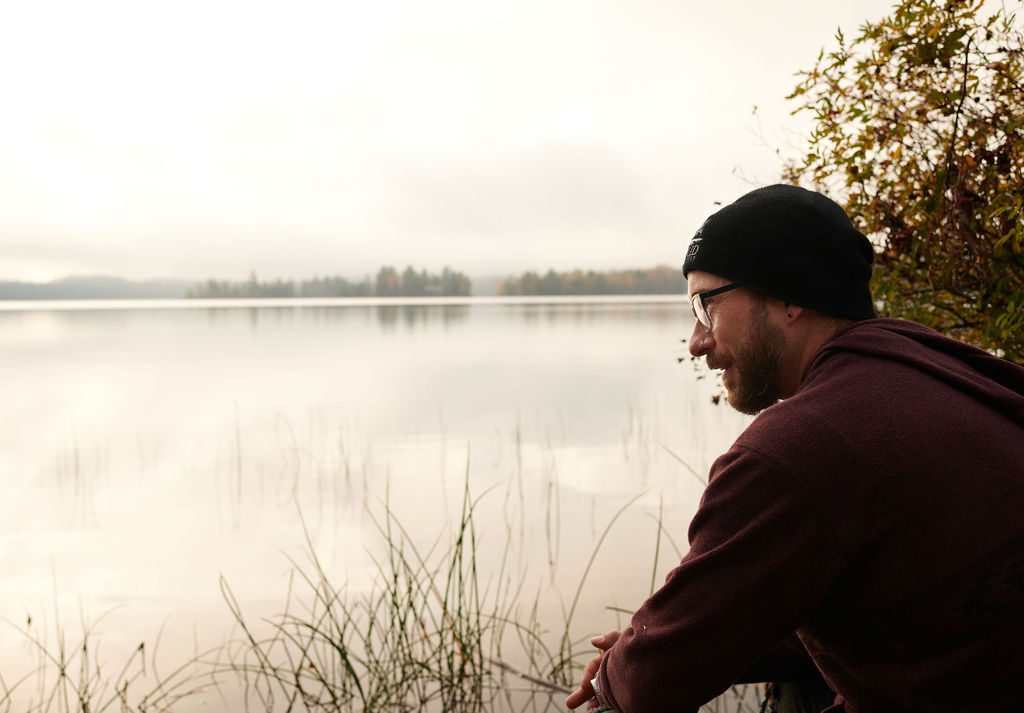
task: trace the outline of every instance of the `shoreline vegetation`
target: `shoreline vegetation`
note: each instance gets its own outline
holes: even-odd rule
[[[256,621],[246,615],[223,575],[219,585],[235,630],[228,640],[158,669],[156,647],[141,642],[121,665],[101,659],[96,624],[83,623],[80,641],[72,644],[57,618],[55,632],[29,618],[25,624],[2,620],[27,642],[34,668],[21,678],[0,678],[0,711],[38,712],[177,711],[208,705],[211,697],[234,710],[370,713],[377,711],[435,711],[447,713],[493,713],[497,711],[564,711],[563,699],[577,683],[581,668],[592,655],[588,635],[573,637],[575,610],[597,554],[620,516],[640,498],[638,494],[613,515],[601,533],[560,624],[538,620],[539,589],[531,600],[525,576],[510,563],[508,545],[497,573],[486,574],[478,565],[479,533],[473,516],[478,504],[490,491],[472,497],[466,481],[458,523],[426,550],[418,547],[385,501],[380,517],[370,513],[385,551],[376,561],[377,574],[369,591],[354,595],[327,572],[305,527],[308,563],[290,561],[292,567],[282,612]],[[758,709],[758,687],[738,684],[701,708],[702,713],[755,713]],[[656,572],[661,540],[669,539],[659,519],[653,565]]]
[[[480,278],[474,283],[467,275],[446,266],[437,274],[407,266],[402,272],[391,266],[381,267],[373,278],[351,279],[335,275],[316,276],[304,280],[260,279],[254,272],[244,281],[210,279],[199,283],[175,279],[133,281],[121,278],[101,276],[72,276],[44,283],[0,281],[0,301],[75,300],[321,298],[518,296],[650,295],[685,294],[686,282],[678,269],[659,264],[653,268],[604,271],[531,272],[500,278]]]
[[[519,277],[508,277],[497,285],[497,294],[507,296],[530,295],[597,295],[620,294],[684,294],[686,290],[686,281],[680,269],[660,265],[653,268],[602,272],[576,270],[560,273],[550,270],[544,275],[532,272],[525,273]]]
[[[251,273],[249,280],[244,282],[219,281],[211,279],[192,288],[185,295],[186,299],[330,297],[412,297],[435,296],[469,296],[471,292],[471,280],[465,275],[445,266],[438,275],[425,270],[417,271],[411,265],[401,272],[390,266],[383,266],[372,280],[368,276],[358,281],[352,281],[340,276],[317,276],[311,279],[297,281],[277,279],[270,281],[260,281],[255,273]]]

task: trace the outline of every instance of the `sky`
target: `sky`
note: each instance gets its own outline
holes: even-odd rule
[[[3,4],[0,20],[0,280],[44,281],[68,275],[240,279],[250,274],[293,279],[326,274],[361,277],[385,264],[437,270],[446,265],[474,276],[516,274],[526,270],[615,269],[680,263],[690,237],[707,215],[753,187],[778,182],[783,156],[797,155],[809,125],[785,99],[800,69],[811,68],[821,47],[832,48],[837,26],[851,36],[862,22],[887,15],[892,0],[861,0],[684,2],[680,0],[330,0],[39,1]]]

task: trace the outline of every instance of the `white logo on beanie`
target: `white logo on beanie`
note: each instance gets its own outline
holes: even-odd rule
[[[685,259],[686,262],[693,260],[696,256],[699,250],[702,238],[700,236],[698,231],[698,235],[692,240],[687,252]]]

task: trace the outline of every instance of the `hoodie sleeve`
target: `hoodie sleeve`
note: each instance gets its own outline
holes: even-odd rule
[[[820,672],[797,635],[793,633],[789,638],[759,659],[738,678],[736,683],[756,683],[760,682],[789,683],[807,682],[820,680]]]
[[[623,713],[693,712],[733,684],[758,661],[778,648],[798,627],[834,582],[845,561],[827,522],[800,483],[766,455],[736,445],[713,464],[710,481],[689,531],[691,550],[667,578],[665,584],[641,606],[616,644],[609,650],[599,674],[602,692],[610,704]]]

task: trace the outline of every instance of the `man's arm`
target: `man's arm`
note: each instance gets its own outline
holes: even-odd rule
[[[767,456],[744,448],[735,448],[716,461],[709,484],[690,529],[691,550],[658,591],[640,607],[615,645],[606,653],[598,675],[603,697],[618,711],[648,713],[694,711],[736,682],[750,668],[789,637],[823,597],[841,570],[846,554],[838,547],[826,520],[800,482]]]
[[[738,678],[736,683],[754,683],[763,682],[786,683],[797,683],[820,680],[820,673],[799,638],[794,633],[778,646],[759,659]]]

